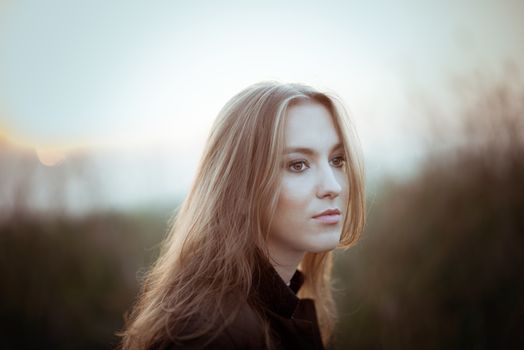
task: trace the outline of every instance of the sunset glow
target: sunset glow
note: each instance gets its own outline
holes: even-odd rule
[[[36,154],[39,160],[43,165],[51,167],[59,164],[63,161],[64,161],[67,155],[68,154],[64,151],[59,149],[47,149],[43,148],[45,149],[35,149]]]

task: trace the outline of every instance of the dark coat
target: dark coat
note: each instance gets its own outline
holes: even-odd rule
[[[253,296],[262,309],[269,322],[273,336],[274,349],[311,349],[320,350],[324,349],[321,339],[314,302],[312,299],[299,299],[296,294],[304,282],[303,274],[298,269],[293,276],[288,287],[271,265],[264,265],[260,272],[254,275],[254,292]],[[246,304],[241,308],[237,317],[228,327],[209,343],[205,344],[209,339],[198,339],[182,345],[176,345],[172,343],[166,344],[159,348],[172,350],[179,349],[185,350],[208,349],[265,349],[264,334],[260,321],[253,309]]]

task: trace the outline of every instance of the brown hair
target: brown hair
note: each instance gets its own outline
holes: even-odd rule
[[[345,168],[349,183],[348,214],[345,218],[339,248],[348,248],[358,239],[365,222],[363,170],[358,150],[358,140],[342,103],[334,94],[320,92],[303,84],[286,84],[269,81],[251,85],[233,97],[222,109],[213,125],[193,183],[177,214],[171,222],[168,236],[163,243],[159,257],[146,276],[138,299],[121,335],[123,349],[143,349],[166,340],[183,340],[206,335],[212,338],[232,321],[238,309],[228,309],[228,299],[232,294],[246,302],[252,285],[253,271],[257,268],[259,252],[268,259],[266,242],[270,224],[277,204],[281,172],[281,157],[284,147],[284,115],[290,105],[310,100],[321,104],[330,110],[344,146],[346,159]],[[330,337],[336,317],[331,286],[332,252],[306,253],[298,268],[307,276],[298,296],[315,300],[323,340],[326,344]],[[191,321],[205,315],[207,321],[188,332],[181,333]]]

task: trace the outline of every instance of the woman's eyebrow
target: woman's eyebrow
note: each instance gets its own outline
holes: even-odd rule
[[[310,148],[304,147],[293,147],[289,148],[286,148],[284,151],[285,154],[294,153],[302,153],[308,155],[312,155],[316,154],[316,151]],[[342,143],[338,143],[331,148],[331,152],[343,147]]]

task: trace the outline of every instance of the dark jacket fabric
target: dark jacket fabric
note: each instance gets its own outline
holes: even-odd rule
[[[297,269],[290,282],[290,286],[286,285],[271,264],[263,264],[259,272],[254,274],[252,299],[261,309],[270,326],[272,337],[273,349],[278,350],[289,349],[320,350],[324,349],[321,338],[314,301],[310,299],[299,299],[296,294],[304,282],[304,275]],[[247,304],[241,306],[239,314],[229,326],[209,343],[209,339],[198,339],[182,344],[169,343],[159,347],[161,349],[180,350],[213,349],[266,349],[264,338],[264,330],[253,308]]]

